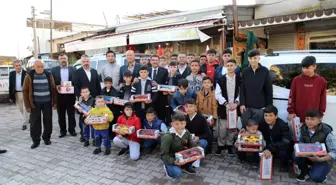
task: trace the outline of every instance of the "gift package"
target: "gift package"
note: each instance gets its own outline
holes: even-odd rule
[[[106,104],[112,104],[122,106],[126,105],[124,104],[130,101],[122,99],[121,99],[117,97],[110,96],[106,96],[104,97]]]
[[[86,124],[91,125],[106,124],[108,123],[108,116],[107,114],[103,116],[95,116],[89,115],[86,119]]]
[[[203,114],[203,115],[206,119],[210,126],[213,126],[214,125],[213,116],[211,115]]]
[[[261,180],[270,180],[272,179],[273,165],[273,156],[269,157],[271,158],[266,159],[264,153],[261,153],[260,156],[260,169],[259,167],[260,171],[259,174]]]
[[[149,139],[158,139],[159,135],[160,135],[160,131],[159,130],[151,129],[139,129],[137,132],[137,136],[138,138]]]
[[[114,100],[114,97],[110,96],[104,96],[105,103],[108,104],[112,104]]]
[[[244,133],[238,135],[238,139],[237,139],[239,143],[238,151],[245,152],[259,152],[263,150],[263,139],[262,135],[258,134],[252,134]]]
[[[199,159],[201,159],[205,157],[203,148],[199,147],[195,147],[175,153],[175,157],[177,161],[180,165],[183,165],[187,163],[195,161]]]
[[[74,106],[78,111],[80,109],[84,112],[82,112],[85,116],[89,115],[90,109],[93,107],[88,106],[81,102],[77,101]]]
[[[177,111],[181,112],[185,114],[187,114],[186,111],[185,106],[184,105],[181,105],[177,106],[174,110],[174,112],[178,112]]]
[[[228,123],[227,128],[230,129],[237,129],[238,127],[238,118],[237,109],[233,110],[228,110],[227,108],[227,125]]]
[[[176,90],[176,86],[168,85],[158,85],[158,91],[167,92],[175,92]]]
[[[300,129],[302,125],[300,121],[300,118],[298,117],[294,117],[293,119],[289,121],[289,128],[290,128],[292,132],[292,136],[295,142],[298,142],[300,140],[301,132],[300,134]]]
[[[71,81],[61,81],[61,85],[57,87],[58,93],[63,94],[74,94],[74,87],[72,85]]]
[[[132,95],[130,99],[134,100],[134,102],[144,102],[151,99],[151,94],[139,94],[135,95]]]
[[[295,156],[298,157],[303,157],[316,156],[314,155],[320,156],[324,156],[328,154],[326,148],[326,147],[324,143],[298,143],[294,145]]]
[[[134,126],[122,125],[114,124],[112,127],[112,131],[120,134],[131,134],[135,131],[135,127]]]

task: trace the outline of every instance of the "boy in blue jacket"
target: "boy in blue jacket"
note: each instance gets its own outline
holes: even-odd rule
[[[146,129],[153,129],[158,130],[160,131],[160,135],[167,133],[168,129],[165,123],[156,116],[156,111],[152,107],[146,110],[146,118],[144,121],[143,128]],[[159,137],[157,140],[153,139],[145,139],[144,142],[144,147],[146,151],[144,152],[148,153],[152,153],[160,142],[161,140]]]
[[[188,99],[192,99],[196,100],[197,95],[195,91],[189,88],[189,81],[186,79],[180,79],[178,83],[178,91],[176,91],[173,95],[171,102],[171,106],[173,110],[178,106],[180,105],[184,105],[186,100]]]

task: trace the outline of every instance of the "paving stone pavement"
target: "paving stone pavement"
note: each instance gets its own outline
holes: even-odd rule
[[[113,147],[111,155],[107,156],[102,155],[93,155],[93,147],[84,148],[78,137],[72,137],[68,136],[61,139],[58,138],[59,130],[55,111],[53,120],[54,128],[51,141],[53,145],[47,146],[42,142],[40,146],[34,150],[30,149],[31,142],[29,130],[21,131],[21,116],[18,110],[15,106],[6,104],[1,104],[0,131],[0,148],[9,150],[6,154],[0,155],[0,185],[19,185],[23,184],[32,185],[45,185],[49,184],[66,185],[98,185],[111,184],[120,185],[127,184],[150,185],[168,185],[179,184],[208,185],[212,184],[225,185],[291,185],[298,184],[293,174],[280,173],[276,167],[271,181],[262,181],[257,179],[257,170],[248,165],[238,165],[236,158],[225,156],[220,157],[216,156],[207,156],[203,161],[200,168],[197,169],[197,174],[192,176],[185,174],[178,180],[173,181],[165,177],[161,161],[158,154],[148,155],[142,155],[139,161],[131,161],[128,156],[117,157],[118,148]],[[334,170],[328,177],[328,184],[336,184],[336,178]],[[301,183],[302,184],[316,184],[309,182]]]

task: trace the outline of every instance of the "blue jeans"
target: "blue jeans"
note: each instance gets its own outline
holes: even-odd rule
[[[102,143],[102,139],[103,140],[103,144],[106,149],[110,149],[111,147],[111,143],[109,135],[109,130],[107,129],[105,130],[95,130],[95,135],[96,147],[100,147]]]
[[[86,124],[82,121],[80,121],[83,129],[83,137],[85,141],[88,141],[90,138],[93,139],[95,138],[95,131],[93,127],[91,126],[93,125],[88,125]]]
[[[208,141],[204,139],[200,139],[198,142],[198,143],[200,146],[201,147],[204,149],[204,153],[206,150],[206,148],[208,144]]]
[[[182,173],[182,168],[186,168],[190,167],[192,163],[188,163],[183,166],[171,165],[165,163],[165,167],[169,176],[175,179],[181,177]]]
[[[144,148],[149,149],[149,148],[153,148],[153,149],[161,142],[160,139],[159,137],[159,139],[155,140],[157,139],[144,139]]]
[[[318,183],[322,183],[326,178],[326,177],[331,170],[332,166],[329,163],[325,162],[313,162],[306,158],[299,157],[295,157],[295,153],[294,156],[294,158],[296,163],[301,171],[309,172],[308,165],[309,164],[311,164],[312,165],[310,178],[311,178],[312,181]]]

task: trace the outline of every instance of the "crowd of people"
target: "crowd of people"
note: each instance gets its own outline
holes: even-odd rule
[[[323,157],[313,156],[306,158],[292,156],[294,141],[288,123],[278,117],[278,110],[273,104],[273,89],[269,70],[260,64],[260,54],[258,50],[254,49],[248,52],[249,66],[242,70],[232,56],[232,51],[226,48],[222,54],[222,63],[216,59],[217,51],[211,48],[196,61],[194,54],[188,54],[181,52],[170,57],[170,61],[163,57],[152,55],[149,61],[143,60],[140,64],[136,62],[134,52],[130,50],[126,52],[127,65],[118,66],[115,59],[116,55],[113,51],[106,52],[106,57],[109,63],[103,67],[100,78],[97,71],[90,67],[90,57],[86,55],[81,56],[82,68],[76,69],[68,65],[68,56],[62,53],[59,57],[60,66],[53,68],[50,73],[44,69],[43,60],[36,60],[33,71],[25,72],[22,68],[19,59],[13,62],[15,70],[10,75],[10,101],[16,102],[23,116],[23,131],[27,128],[28,121],[30,121],[30,133],[33,143],[30,148],[35,149],[40,145],[41,137],[46,145],[51,145],[50,137],[52,132],[52,109],[57,109],[60,132],[59,138],[65,137],[69,131],[70,136],[77,136],[74,104],[76,100],[92,108],[89,114],[99,116],[108,115],[109,124],[101,125],[88,125],[85,111],[78,108],[79,114],[80,140],[86,148],[90,145],[90,140],[95,148],[92,154],[98,154],[102,152],[101,145],[105,147],[104,155],[110,155],[112,144],[120,148],[118,156],[129,154],[131,160],[139,160],[140,155],[151,153],[159,146],[161,156],[167,176],[173,178],[180,178],[182,171],[194,175],[196,168],[200,167],[200,160],[180,166],[175,157],[175,153],[195,146],[201,146],[207,154],[212,154],[213,143],[217,143],[215,155],[222,156],[225,152],[230,157],[235,156],[235,150],[239,143],[236,138],[239,133],[262,134],[264,139],[263,152],[267,158],[273,155],[281,160],[280,171],[285,172],[289,171],[290,161],[295,161],[301,171],[297,178],[301,182],[307,180],[309,174],[314,182],[324,182],[331,169],[332,163],[336,158],[336,139],[332,134],[332,128],[321,120],[326,109],[326,82],[324,78],[315,73],[316,66],[316,59],[309,55],[302,60],[302,73],[293,80],[288,104],[289,120],[299,117],[302,123],[300,143],[325,143],[329,154]],[[142,128],[159,130],[161,137],[157,139],[137,139],[136,131]],[[258,153],[236,152],[240,163],[258,163],[259,159]],[[228,127],[228,111],[235,111],[242,121],[242,129]],[[134,126],[135,130],[132,134],[126,135],[117,134],[112,131],[112,124]],[[74,94],[62,94],[57,91],[62,81],[71,81],[74,88]],[[123,106],[106,104],[104,96],[111,96],[130,101]],[[175,92],[163,92],[158,90],[158,85],[169,85],[178,87]],[[150,99],[144,102],[138,102],[131,96],[137,94],[150,94]],[[185,108],[184,112],[175,110],[181,105]],[[217,132],[217,142],[214,142],[214,132]],[[210,123],[205,116],[212,116]],[[66,124],[66,114],[68,118],[68,128]],[[101,88],[101,79],[105,88]],[[44,118],[41,123],[41,114]]]

